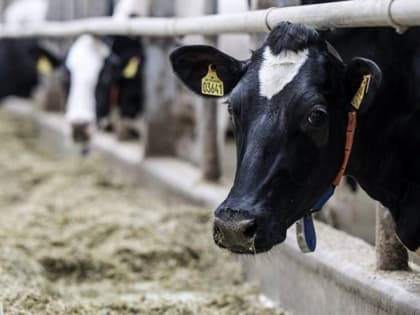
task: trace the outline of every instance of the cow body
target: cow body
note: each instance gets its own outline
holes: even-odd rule
[[[208,46],[196,46],[180,48],[171,55],[175,73],[193,90],[201,95],[201,81],[211,65],[223,83],[236,134],[238,163],[234,183],[229,195],[216,211],[214,237],[218,245],[238,253],[262,253],[285,239],[287,227],[306,215],[332,183],[343,163],[349,111],[355,111],[354,99],[358,94],[361,106],[357,114],[358,124],[352,151],[346,173],[356,178],[369,195],[389,208],[396,222],[398,236],[409,249],[414,250],[420,246],[420,168],[415,162],[420,143],[420,137],[415,129],[420,123],[419,83],[419,29],[413,29],[401,36],[386,28],[329,31],[322,36],[313,29],[300,25],[282,23],[272,31],[263,45],[248,61],[238,61]],[[344,58],[344,62],[325,40],[326,37]],[[367,83],[367,90],[362,90],[363,82]]]
[[[353,56],[360,56],[374,60],[381,69],[383,74],[381,87],[377,94],[373,105],[364,115],[360,115],[351,159],[347,172],[354,177],[371,197],[379,201],[390,210],[397,225],[397,234],[403,242],[409,249],[413,250],[420,246],[420,167],[416,161],[420,146],[420,137],[417,130],[420,123],[420,91],[418,87],[420,83],[420,28],[414,28],[401,35],[388,28],[367,28],[366,29],[340,30],[327,32],[324,37],[331,42],[340,53],[344,60],[348,62]]]

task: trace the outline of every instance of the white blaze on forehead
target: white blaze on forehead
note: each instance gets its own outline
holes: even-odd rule
[[[70,123],[91,123],[95,121],[96,115],[95,108],[96,104],[95,95],[95,89],[98,81],[99,75],[105,60],[110,53],[110,49],[101,41],[90,35],[81,35],[74,43],[70,49],[65,63],[70,72],[71,76],[70,88],[66,108],[66,120]]]
[[[267,46],[264,51],[263,56],[263,60],[259,72],[259,80],[260,94],[270,99],[275,95],[282,91],[285,86],[293,80],[308,58],[308,49],[306,49],[296,52],[289,50],[282,51],[277,55],[273,54],[270,47]]]

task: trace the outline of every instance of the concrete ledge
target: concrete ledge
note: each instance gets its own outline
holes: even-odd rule
[[[251,257],[239,257],[243,264],[245,274],[248,279],[260,282],[265,295],[285,308],[292,314],[350,314],[354,315],[375,314],[401,314],[420,315],[420,269],[412,264],[413,272],[379,272],[374,269],[375,264],[374,249],[365,242],[317,222],[319,244],[316,252],[311,254],[302,254],[297,248],[294,230],[290,229],[287,241],[267,254]],[[186,163],[168,158],[144,159],[140,144],[119,144],[112,136],[99,133],[93,139],[92,147],[103,154],[126,180],[171,192],[195,202],[215,207],[226,195],[229,185],[219,185],[203,182],[198,170]],[[66,140],[68,133],[63,118],[59,115],[43,113],[32,109],[28,104],[12,100],[1,109],[17,116],[34,121],[39,129],[40,141],[51,149],[64,154],[78,151]]]
[[[350,314],[354,315],[367,314],[420,314],[420,269],[412,264],[413,272],[383,272],[375,270],[375,253],[374,248],[365,242],[317,222],[318,240],[318,247],[315,253],[303,254],[297,249],[295,233],[294,229],[290,229],[285,243],[278,246],[271,252],[262,256],[240,258],[243,263],[245,273],[248,279],[260,282],[264,293],[271,299],[293,314]]]

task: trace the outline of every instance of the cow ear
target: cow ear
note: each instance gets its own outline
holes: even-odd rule
[[[220,97],[229,94],[242,77],[246,70],[248,62],[239,61],[211,46],[199,45],[185,46],[177,49],[171,53],[170,58],[174,72],[191,90],[200,95],[211,97]]]
[[[62,60],[53,53],[46,49],[40,46],[35,46],[37,47],[32,47],[29,52],[36,64],[36,68],[39,74],[49,74],[55,69],[62,65]]]
[[[356,110],[361,114],[367,111],[372,103],[381,84],[382,78],[382,73],[377,64],[370,60],[361,57],[357,57],[352,59],[346,69],[345,82],[346,94],[350,104],[349,110],[352,111]]]

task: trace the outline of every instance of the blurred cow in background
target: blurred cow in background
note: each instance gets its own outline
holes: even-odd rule
[[[30,97],[35,88],[39,84],[40,75],[49,73],[60,64],[60,60],[51,52],[40,43],[38,39],[33,38],[29,39],[0,39],[0,99],[9,96]],[[37,23],[45,20],[48,2],[43,0],[20,0],[14,2],[6,8],[3,18],[5,23],[10,24],[16,24]]]
[[[142,42],[139,37],[117,36],[100,37],[89,35],[83,35],[76,39],[68,52],[65,62],[66,75],[64,80],[67,88],[66,119],[72,127],[72,137],[75,142],[88,142],[95,125],[101,129],[109,130],[115,127],[111,122],[111,115],[113,108],[118,106],[118,112],[120,119],[116,126],[118,138],[122,140],[138,135],[138,131],[132,123],[142,110],[143,97],[142,86],[142,66],[144,59]],[[114,19],[126,19],[142,14],[137,6],[137,2],[129,0],[121,0],[116,6],[112,15]]]
[[[12,24],[16,24],[37,23],[42,22],[46,20],[48,5],[48,0],[15,0],[7,7],[5,11],[3,16],[4,22]]]

